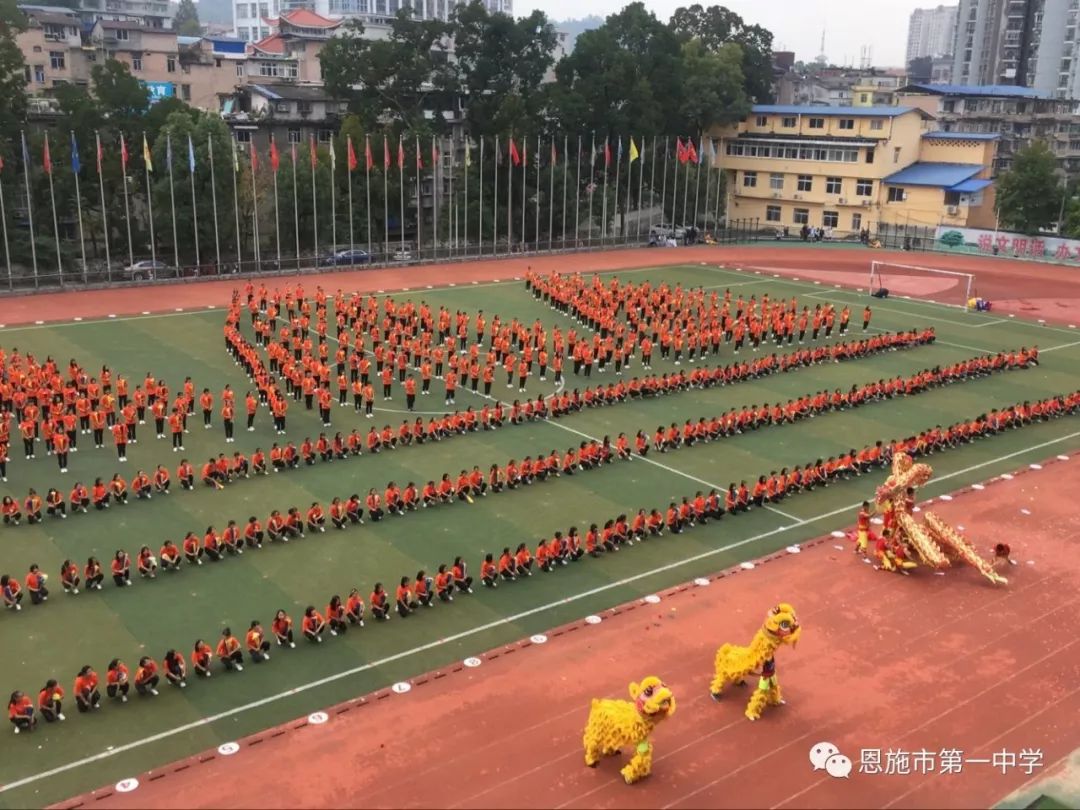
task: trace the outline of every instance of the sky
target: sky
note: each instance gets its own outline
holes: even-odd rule
[[[760,24],[774,33],[774,50],[794,50],[797,60],[811,61],[820,53],[822,29],[825,29],[825,52],[834,64],[858,64],[862,45],[872,46],[872,64],[881,67],[903,67],[909,16],[913,9],[923,7],[935,7],[940,3],[915,0],[719,0],[717,4],[726,6],[750,22]],[[526,16],[535,9],[544,11],[551,19],[580,18],[591,14],[603,17],[619,10],[625,3],[621,0],[514,0],[514,16]],[[645,0],[646,5],[661,19],[667,20],[676,8],[692,4],[693,0]],[[709,0],[697,0],[707,6]]]

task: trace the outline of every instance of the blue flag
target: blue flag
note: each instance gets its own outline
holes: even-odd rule
[[[75,134],[72,130],[71,135],[71,161],[72,169],[75,174],[79,174],[81,167],[78,151],[78,146]]]
[[[623,153],[623,147],[621,139],[621,136],[619,136],[617,144],[617,162],[621,162],[622,157]]]
[[[30,159],[26,142],[25,133],[21,132],[21,137],[22,155],[23,161],[26,166],[30,166]]]
[[[189,170],[193,175],[195,171],[195,154],[192,140],[190,134],[188,137],[188,148]]]

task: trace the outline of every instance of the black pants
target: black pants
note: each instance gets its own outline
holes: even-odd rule
[[[126,696],[128,694],[130,687],[130,683],[124,682],[125,683],[113,684],[109,684],[107,687],[107,694],[110,698],[114,698],[120,695]]]
[[[88,712],[93,707],[99,705],[101,696],[99,691],[96,689],[86,694],[77,694],[75,698],[78,711],[84,713]]]
[[[237,650],[231,654],[221,658],[223,664],[227,670],[232,670],[243,662],[243,653],[239,650]]]
[[[224,421],[224,427],[225,437],[229,439],[233,438],[233,433],[234,425],[233,420],[229,419]]]
[[[154,675],[143,683],[136,683],[136,690],[139,694],[144,695],[148,694],[151,689],[156,689],[160,681],[160,677],[158,675]]]

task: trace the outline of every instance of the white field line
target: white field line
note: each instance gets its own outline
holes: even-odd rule
[[[664,573],[770,537],[852,511],[859,506],[860,501],[712,549],[530,609],[483,624],[467,630],[372,661],[212,715],[31,775],[0,786],[0,794],[161,741],[296,695],[434,649],[462,640],[487,631],[633,583],[660,573]],[[934,478],[933,483],[942,482],[1009,459],[1080,437],[1080,430]]]

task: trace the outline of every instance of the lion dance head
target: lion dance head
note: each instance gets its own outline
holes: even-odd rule
[[[655,676],[648,676],[639,683],[634,682],[629,685],[629,693],[639,714],[655,723],[673,714],[676,708],[676,703],[674,695],[661,679]]]
[[[763,629],[773,638],[785,644],[795,645],[798,641],[801,634],[801,626],[798,621],[794,608],[789,603],[779,603],[770,610],[766,617]]]

